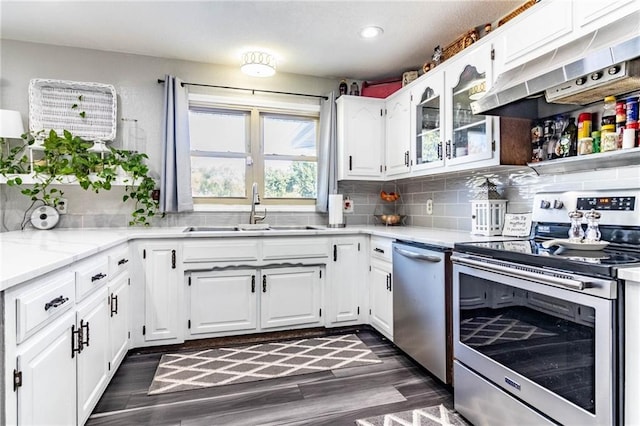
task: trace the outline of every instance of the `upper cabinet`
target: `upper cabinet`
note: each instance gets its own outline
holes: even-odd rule
[[[472,114],[470,105],[476,96],[480,96],[492,85],[492,45],[486,43],[470,53],[463,55],[449,64],[445,70],[445,113],[447,117],[445,121],[445,162],[451,165],[461,164],[491,159],[493,154],[492,145],[493,140],[492,117]]]
[[[444,166],[444,142],[445,138],[444,125],[445,121],[444,100],[444,73],[437,70],[424,77],[420,82],[411,88],[411,104],[412,118],[410,126],[412,133],[411,138],[413,142],[412,147],[412,172],[418,172],[440,168]]]
[[[606,2],[595,0],[582,0],[578,3],[574,3],[574,33],[578,36],[595,30],[626,17],[632,13],[640,10],[640,2],[636,0],[610,0]]]
[[[384,130],[385,126],[384,108],[386,102],[382,99],[344,95],[336,100],[337,110],[338,150],[337,154],[338,162],[338,180],[383,180],[383,152],[385,136]]]
[[[411,93],[406,90],[400,90],[386,99],[386,128],[385,161],[385,176],[388,178],[399,178],[408,176],[411,169],[412,164],[410,152],[411,138],[410,124],[411,118]]]

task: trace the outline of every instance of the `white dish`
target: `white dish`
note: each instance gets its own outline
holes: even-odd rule
[[[574,242],[567,239],[555,239],[543,242],[542,245],[545,248],[549,248],[553,246],[558,246],[569,249],[574,250],[581,250],[590,251],[601,250],[608,246],[610,242],[604,241],[592,242]]]

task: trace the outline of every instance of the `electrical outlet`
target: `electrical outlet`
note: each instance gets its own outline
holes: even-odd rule
[[[426,203],[426,214],[428,215],[432,215],[433,213],[433,201],[432,199],[428,199]]]
[[[344,199],[343,204],[343,211],[346,213],[353,213],[354,209],[354,207],[353,200],[352,200],[348,197]]]
[[[64,198],[60,198],[57,203],[55,207],[59,214],[67,214],[68,210],[68,200]]]

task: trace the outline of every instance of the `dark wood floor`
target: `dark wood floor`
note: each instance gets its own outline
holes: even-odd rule
[[[443,403],[452,409],[452,392],[418,366],[381,335],[367,327],[357,331],[360,338],[384,362],[371,366],[347,368],[310,374],[151,396],[146,394],[163,351],[130,354],[123,362],[91,416],[87,425],[226,425],[353,425],[356,419]]]

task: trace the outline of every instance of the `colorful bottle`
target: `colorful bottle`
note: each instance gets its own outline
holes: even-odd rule
[[[616,122],[616,100],[615,96],[609,96],[604,98],[604,107],[602,115],[602,120],[601,122],[602,126],[611,125],[615,126]]]
[[[560,147],[559,152],[557,152],[558,156],[563,157],[573,156],[577,155],[577,127],[575,123],[575,118],[570,117],[567,125],[562,133],[559,143]]]

